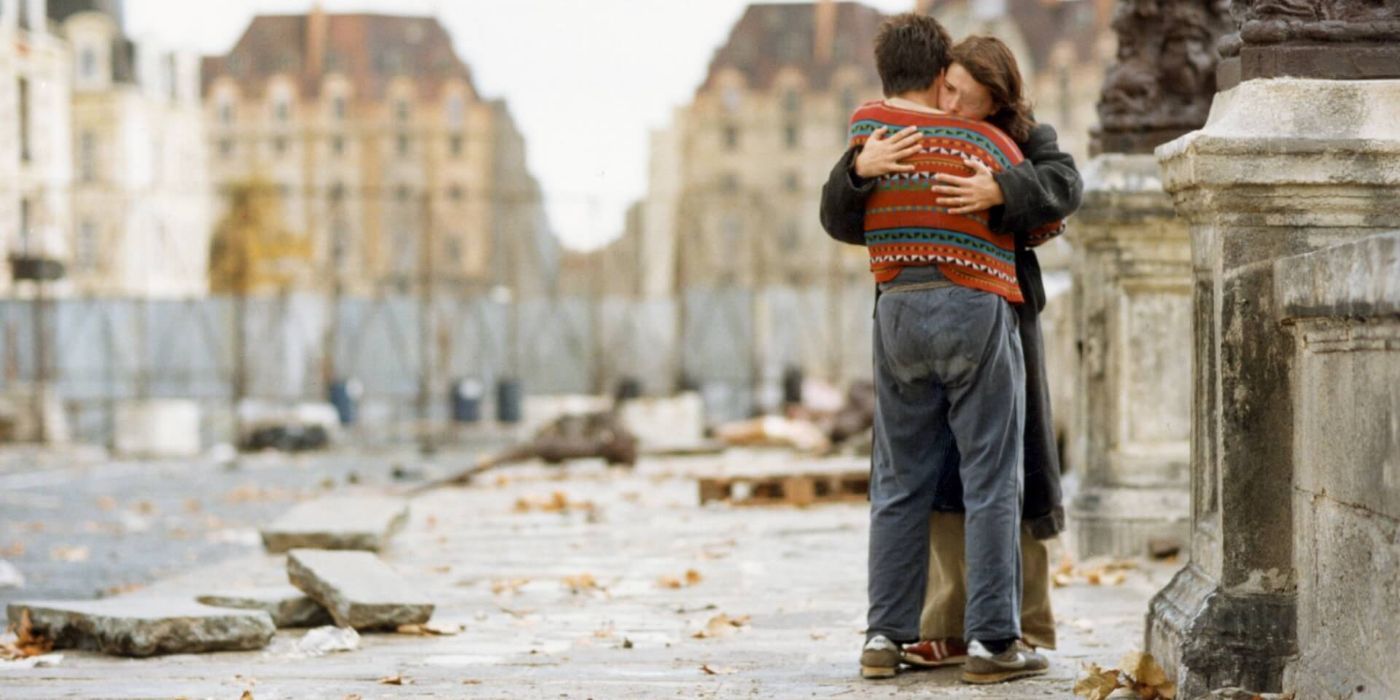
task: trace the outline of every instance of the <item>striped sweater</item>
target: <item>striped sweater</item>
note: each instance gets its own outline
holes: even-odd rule
[[[904,267],[936,265],[946,278],[958,284],[996,294],[1015,304],[1024,302],[1016,277],[1015,240],[1011,233],[996,233],[989,228],[986,212],[956,216],[936,204],[938,196],[931,191],[936,173],[966,176],[973,174],[963,159],[981,160],[994,174],[1020,163],[1024,159],[1014,140],[992,125],[951,116],[900,108],[878,101],[865,104],[855,111],[850,122],[851,146],[861,146],[877,128],[886,127],[889,136],[909,125],[919,126],[923,132],[922,152],[906,161],[917,168],[912,172],[882,176],[865,205],[865,242],[869,252],[871,268],[877,282],[891,282]],[[1032,231],[1026,240],[1034,247],[1062,231],[1062,221]]]

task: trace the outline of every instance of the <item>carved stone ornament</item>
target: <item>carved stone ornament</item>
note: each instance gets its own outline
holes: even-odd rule
[[[1233,0],[1231,14],[1237,30],[1223,38],[1219,47],[1221,55],[1227,59],[1220,72],[1222,90],[1246,79],[1289,76],[1293,77],[1335,79],[1381,79],[1400,78],[1400,0]]]

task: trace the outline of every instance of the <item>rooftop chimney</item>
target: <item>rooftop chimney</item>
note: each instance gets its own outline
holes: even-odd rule
[[[837,9],[834,0],[819,0],[815,7],[814,58],[819,65],[830,62],[833,52],[837,14]]]
[[[324,66],[324,58],[327,36],[327,18],[320,0],[315,0],[307,17],[306,32],[306,49],[307,53],[306,72],[312,76],[318,76],[322,73]]]

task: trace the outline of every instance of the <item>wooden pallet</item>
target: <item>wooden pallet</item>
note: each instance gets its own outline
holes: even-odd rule
[[[716,500],[742,506],[804,506],[821,503],[866,501],[869,485],[869,471],[862,471],[703,478],[699,479],[699,498],[702,505]]]

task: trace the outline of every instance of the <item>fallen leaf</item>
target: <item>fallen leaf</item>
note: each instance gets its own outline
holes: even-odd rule
[[[1088,700],[1107,700],[1108,696],[1120,686],[1118,669],[1102,669],[1096,664],[1091,663],[1083,668],[1083,673],[1073,687],[1073,693]]]
[[[1066,587],[1073,583],[1073,578],[1069,574],[1057,573],[1052,577],[1052,582],[1055,587]]]
[[[572,593],[576,594],[601,589],[593,575],[587,573],[583,573],[572,576],[566,576],[563,580],[564,585],[568,587]]]
[[[685,580],[687,585],[694,586],[701,582],[703,579],[702,575],[697,571],[693,569],[688,569],[685,575]]]
[[[710,664],[706,664],[701,667],[701,671],[708,675],[727,675],[735,673],[737,671],[732,668],[720,666],[711,666]]]
[[[23,556],[26,550],[26,547],[24,543],[19,541],[14,541],[3,550],[0,550],[0,556],[6,557],[17,558]]]
[[[89,547],[83,546],[76,546],[72,547],[62,546],[52,548],[50,555],[52,560],[73,563],[82,562],[88,560],[90,553]]]
[[[404,678],[400,675],[385,677],[378,680],[378,684],[401,686],[405,684]]]
[[[245,690],[240,697],[240,700],[255,700],[253,694],[249,691]]]
[[[509,593],[513,594],[518,593],[520,588],[529,583],[529,579],[525,578],[517,578],[515,579],[503,579],[492,581],[491,588],[493,594],[498,595]]]
[[[142,500],[137,503],[135,508],[137,512],[143,515],[151,515],[155,514],[157,509],[151,501],[147,500]]]
[[[29,608],[22,608],[18,625],[12,626],[16,638],[14,642],[0,644],[0,657],[9,660],[28,658],[47,654],[53,650],[53,641],[34,633]]]
[[[363,700],[362,696],[358,694],[350,694],[345,696],[342,700]]]
[[[722,613],[711,618],[702,629],[694,633],[692,637],[699,639],[713,638],[727,635],[733,633],[735,629],[747,625],[749,621],[749,616],[743,616],[736,618],[732,618]]]
[[[96,502],[99,509],[103,511],[110,511],[115,509],[118,505],[116,500],[110,496],[105,496],[105,495],[98,498]]]
[[[572,501],[563,491],[556,491],[547,497],[522,497],[517,499],[514,505],[515,512],[524,513],[537,511],[541,512],[564,513],[575,511],[591,513],[596,510],[596,505],[589,501]]]
[[[677,589],[682,588],[683,585],[680,579],[670,576],[663,576],[658,579],[657,585],[662,588],[671,589]]]

